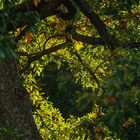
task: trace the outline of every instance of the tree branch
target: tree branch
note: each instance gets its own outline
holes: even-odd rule
[[[89,19],[94,26],[97,30],[100,35],[103,39],[106,45],[111,46],[113,48],[115,48],[117,46],[116,43],[116,39],[108,33],[106,26],[100,18],[92,9],[92,7],[90,7],[90,5],[84,0],[73,0],[75,3],[87,18],[89,18]]]
[[[79,34],[75,32],[76,33],[72,34],[72,38],[75,40],[83,42],[88,44],[97,45],[105,45],[105,44],[102,38],[101,37],[95,38],[83,35]]]
[[[101,37],[95,38],[83,35],[80,34],[75,31],[72,33],[72,38],[77,41],[80,41],[84,43],[95,45],[105,45],[105,43],[103,39]],[[125,43],[126,44],[119,43],[121,44],[123,44],[119,46],[118,44],[117,48],[120,48],[129,49],[138,48],[136,49],[140,48],[140,42],[139,42],[135,41],[137,42]]]
[[[113,49],[115,45],[115,47],[130,48],[139,48],[140,44],[139,42],[129,43],[131,44],[117,45],[116,47],[116,40],[109,34],[105,25],[98,15],[94,12],[88,3],[84,0],[73,0],[75,3],[80,9],[83,12],[85,16],[89,18],[92,24],[94,25],[101,37],[102,38],[94,38],[82,35],[75,32],[73,33],[72,34],[73,39],[89,44],[98,45],[109,45],[113,47]],[[34,5],[33,0],[29,0],[27,3],[27,1],[22,3],[18,5],[12,6],[13,7],[9,8],[9,12],[8,12],[10,19],[7,24],[7,31],[13,30],[19,27],[22,27],[28,24],[32,21],[30,19],[31,15],[29,15],[25,18],[20,18],[20,20],[18,23],[17,21],[15,26],[12,22],[13,21],[16,19],[15,16],[18,14],[24,15],[25,14],[33,11],[37,11],[42,19],[52,15],[56,15],[58,14],[56,9],[62,4],[62,1],[60,0],[52,0],[47,2],[43,1],[36,7]],[[0,14],[4,14],[4,10],[0,10]],[[18,40],[22,37],[22,33],[18,38]],[[34,21],[33,21],[31,22],[36,22]],[[28,8],[27,6],[28,4]],[[16,12],[16,15],[15,14]],[[24,34],[24,31],[23,32]]]
[[[30,64],[37,60],[38,60],[43,56],[49,54],[53,52],[56,52],[57,50],[64,49],[67,44],[67,42],[60,44],[54,47],[52,47],[50,48],[37,53],[31,54],[19,52],[19,54],[24,55],[22,56],[27,56],[28,60],[26,66],[22,69],[18,71],[22,74],[23,73],[29,68]]]
[[[92,71],[90,67],[89,68],[87,64],[84,63],[86,62],[83,62],[83,61],[79,54],[77,53],[79,52],[74,51],[74,53],[76,56],[78,60],[81,64],[89,73],[92,78],[97,84],[100,89],[101,87],[101,86],[98,79],[97,78],[94,72]]]
[[[52,0],[48,2],[44,1],[41,1],[39,5],[36,8],[34,5],[33,0],[29,0],[31,1],[26,1],[18,5],[12,6],[9,8],[9,11],[6,16],[10,17],[10,19],[7,24],[7,31],[10,31],[20,27],[22,27],[28,24],[30,24],[28,23],[32,21],[30,20],[32,17],[33,16],[32,14],[33,10],[34,12],[38,12],[40,16],[41,19],[46,19],[44,18],[48,17],[52,15],[55,15],[56,13],[55,9],[56,9],[60,6],[62,2],[59,0]],[[12,23],[15,22],[16,17],[19,13],[20,14],[22,18],[21,17],[17,23],[16,21],[16,25]],[[1,10],[0,11],[0,15],[4,15],[5,11]],[[31,14],[29,14],[30,12]],[[23,18],[24,16],[25,18]],[[34,22],[33,20],[32,22]],[[26,14],[26,17],[25,16]]]
[[[140,47],[140,42],[132,42],[130,43],[124,44],[123,43],[122,48],[131,49],[135,48],[139,49]]]

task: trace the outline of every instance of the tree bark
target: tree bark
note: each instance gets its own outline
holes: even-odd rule
[[[39,133],[37,129],[32,115],[32,111],[28,94],[22,85],[20,79],[16,66],[16,62],[14,58],[8,58],[8,57],[3,60],[0,61],[0,132],[4,126],[5,129],[14,128],[14,129],[15,132],[20,130],[24,140],[39,140],[41,139],[39,135]],[[15,140],[16,138],[16,136],[10,134],[10,132],[7,132],[4,138],[4,140]]]
[[[21,140],[21,139],[26,140],[40,140],[41,138],[38,131],[33,118],[31,105],[30,102],[29,95],[23,86],[20,79],[20,76],[16,67],[16,62],[15,58],[8,56],[6,56],[6,58],[2,60],[0,58],[0,138],[2,134],[3,135],[2,139],[7,140],[17,140],[17,137]],[[21,5],[16,5],[9,10],[11,12],[9,12],[5,14],[5,11],[0,10],[0,15],[4,16],[9,13],[8,17],[11,17],[9,21],[7,21],[7,31],[3,33],[2,34],[0,30],[0,35],[7,34],[8,32],[20,27],[27,25],[30,20],[29,21],[30,14],[27,19],[22,19],[22,15],[23,15],[31,11],[37,11],[40,15],[41,19],[43,19],[51,15],[55,14],[55,9],[61,4],[61,0],[53,0],[45,3],[41,2],[38,7],[35,7],[33,1],[31,0],[28,3],[24,1]],[[17,18],[15,13],[21,14],[21,17],[18,23],[16,23],[14,27],[12,22],[11,24],[11,21],[13,21]],[[22,136],[23,134],[23,138],[19,137]]]

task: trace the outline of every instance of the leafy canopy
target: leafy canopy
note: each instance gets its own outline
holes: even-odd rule
[[[60,10],[63,14],[70,11],[65,5],[56,0],[49,1],[37,0],[30,1],[18,0],[0,0],[0,56],[1,60],[13,56],[18,60],[18,68],[23,80],[23,84],[26,88],[30,95],[33,107],[33,114],[38,128],[43,139],[97,139],[128,139],[140,139],[139,129],[140,121],[140,105],[139,101],[140,97],[140,89],[139,85],[140,81],[140,51],[139,53],[140,38],[139,33],[140,29],[138,17],[140,9],[138,0],[133,1],[131,0],[116,1],[112,0],[92,0],[86,1],[82,0],[72,1],[73,5],[77,10],[76,15],[70,20],[63,20],[59,14]],[[3,135],[5,129],[1,128],[0,135]],[[65,97],[69,98],[66,102],[62,102]],[[62,113],[54,107],[60,107]],[[8,134],[14,130],[8,129]],[[62,118],[63,114],[68,119]],[[60,100],[55,99],[60,96]],[[18,134],[12,133],[18,137]],[[50,102],[51,98],[54,103]],[[83,117],[79,117],[82,113]],[[72,114],[77,116],[70,116]]]

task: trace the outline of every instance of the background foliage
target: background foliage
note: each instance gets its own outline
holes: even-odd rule
[[[118,139],[125,140],[140,139],[140,85],[139,87],[140,79],[140,53],[138,48],[123,48],[119,47],[112,51],[108,46],[104,47],[100,45],[92,45],[72,39],[71,44],[61,45],[65,48],[42,56],[29,63],[29,59],[37,53],[61,44],[65,42],[65,36],[72,38],[70,34],[65,31],[66,27],[70,24],[74,25],[77,32],[83,35],[95,37],[99,36],[90,21],[79,11],[71,22],[65,21],[57,16],[51,16],[41,21],[39,14],[40,13],[29,11],[25,14],[22,13],[11,15],[9,10],[11,6],[17,6],[24,1],[18,0],[11,0],[5,1],[0,0],[0,7],[2,11],[0,13],[0,58],[3,59],[11,55],[16,57],[23,84],[29,93],[31,98],[33,109],[33,114],[40,133],[43,139],[53,140],[77,140],[94,139],[101,140]],[[140,40],[140,28],[138,18],[140,9],[138,0],[133,1],[129,0],[118,1],[110,0],[90,0],[88,1],[93,8],[100,16],[105,23],[109,32],[119,40],[119,45],[128,47],[124,45]],[[22,23],[27,17],[31,21],[29,25],[7,33],[7,29],[9,26],[9,20],[14,25]],[[6,132],[10,135],[15,135],[17,139],[22,137],[21,134],[8,126],[0,128],[0,136],[5,135]],[[25,29],[25,36],[19,37],[20,32]],[[39,6],[40,1],[34,1],[35,6]],[[10,20],[15,18],[14,22]]]

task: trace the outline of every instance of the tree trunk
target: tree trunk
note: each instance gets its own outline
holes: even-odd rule
[[[32,111],[28,94],[22,85],[20,80],[16,66],[16,62],[14,58],[7,58],[5,59],[0,61],[0,137],[3,136],[3,138],[1,139],[8,140],[18,140],[16,139],[25,140],[39,140],[41,139],[39,135],[39,133],[37,129],[32,115]],[[23,134],[23,138],[22,136]]]

